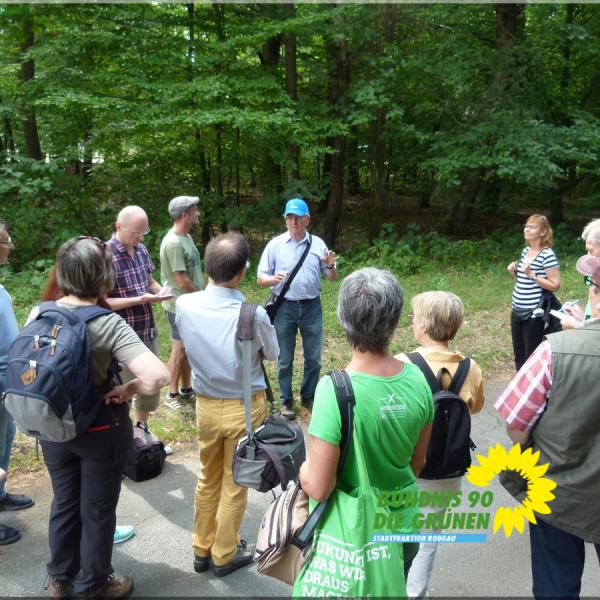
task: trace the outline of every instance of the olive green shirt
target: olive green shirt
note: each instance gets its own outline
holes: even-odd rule
[[[184,272],[194,284],[199,292],[205,287],[200,261],[200,255],[191,236],[187,234],[179,234],[174,229],[170,229],[163,239],[160,248],[161,278],[162,284],[167,283],[172,289],[174,298],[162,302],[163,307],[167,312],[175,313],[175,300],[184,293],[177,284],[174,274],[176,272]]]

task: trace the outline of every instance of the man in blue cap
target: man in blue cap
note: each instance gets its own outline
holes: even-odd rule
[[[304,374],[300,390],[302,406],[312,410],[313,397],[320,373],[323,338],[323,323],[320,296],[322,276],[331,281],[337,280],[336,254],[327,247],[322,239],[307,232],[310,216],[308,205],[301,198],[293,198],[286,203],[284,214],[287,231],[271,240],[263,252],[258,269],[258,284],[262,287],[271,287],[277,297],[283,292],[284,299],[277,312],[274,323],[280,350],[278,362],[278,374],[283,416],[289,419],[294,419],[292,383],[293,365],[297,331],[301,333],[304,356]],[[288,289],[283,291],[288,278],[304,255],[304,259]]]

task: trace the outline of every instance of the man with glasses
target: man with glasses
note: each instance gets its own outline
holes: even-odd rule
[[[115,286],[108,294],[106,301],[109,307],[123,318],[137,334],[144,343],[155,355],[159,356],[158,334],[151,305],[172,296],[168,286],[162,287],[154,278],[152,274],[156,269],[142,240],[149,232],[147,215],[140,206],[126,206],[118,214],[115,226],[115,232],[107,244],[113,256],[112,260],[115,273]],[[150,413],[158,407],[160,399],[160,392],[150,395],[135,395],[133,402],[135,418],[134,424],[140,421],[147,425]],[[123,371],[123,378],[125,382],[132,380],[134,376],[128,371]]]
[[[31,507],[34,503],[32,499],[26,496],[8,493],[5,489],[6,473],[8,469],[14,436],[16,431],[13,419],[0,403],[0,511],[16,511]],[[4,287],[0,283],[0,394],[4,392],[5,386],[5,375],[8,359],[8,353],[12,342],[18,334],[18,328],[12,305],[12,299]],[[9,255],[14,247],[5,222],[0,219],[0,265],[7,263]],[[21,533],[14,528],[0,524],[0,545],[10,544],[20,539]]]
[[[331,282],[337,279],[336,254],[329,250],[321,238],[308,234],[307,229],[310,222],[309,208],[302,199],[294,198],[286,203],[284,214],[287,231],[271,240],[264,249],[258,268],[258,286],[271,287],[275,295],[280,294],[287,278],[299,261],[308,244],[309,251],[285,295],[285,299],[279,308],[274,323],[280,349],[278,364],[278,375],[282,407],[282,415],[289,419],[294,419],[292,383],[293,365],[297,331],[301,333],[304,356],[304,375],[300,390],[301,402],[304,407],[311,411],[316,387],[319,380],[323,339],[323,323],[320,296],[322,276]]]
[[[534,598],[579,598],[581,579],[585,562],[585,541],[593,544],[600,560],[600,515],[597,505],[600,494],[600,388],[598,381],[600,358],[600,258],[588,256],[592,285],[588,288],[592,316],[579,327],[547,336],[525,363],[494,405],[507,424],[507,432],[512,441],[531,448],[533,453],[539,453],[538,465],[549,465],[544,477],[556,483],[552,493],[556,496],[549,504],[550,514],[536,514],[537,524],[529,524]],[[529,488],[524,480],[521,489],[510,492],[522,503]]]
[[[175,300],[181,295],[203,290],[204,282],[200,262],[200,256],[193,239],[189,233],[193,226],[199,224],[198,197],[186,196],[178,196],[171,200],[168,207],[169,214],[173,221],[173,226],[163,238],[160,249],[161,273],[162,281],[172,289],[175,298],[162,302],[170,324],[172,345],[171,355],[167,364],[171,373],[171,378],[166,405],[173,409],[185,408],[195,397],[191,382],[191,374],[190,367],[177,325],[175,323]]]

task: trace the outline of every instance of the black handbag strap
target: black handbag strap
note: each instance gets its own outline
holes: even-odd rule
[[[355,399],[350,378],[346,371],[338,370],[333,370],[329,374],[333,382],[341,418],[341,431],[340,454],[336,476],[336,484],[340,477],[346,462],[353,441],[353,423]],[[329,505],[329,497],[328,500],[319,503],[310,514],[307,520],[292,540],[292,544],[303,550],[310,544],[317,526],[324,516]]]
[[[312,236],[310,233],[308,236],[308,242],[298,262],[288,277],[281,290],[279,294],[275,303],[278,307],[282,303],[285,298],[285,295],[289,289],[295,277],[300,269],[308,254],[310,250],[312,243]]]

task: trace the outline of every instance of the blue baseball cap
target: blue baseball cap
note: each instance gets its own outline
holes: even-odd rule
[[[287,201],[283,215],[293,214],[299,216],[310,215],[308,206],[304,200],[298,198],[294,198]]]

